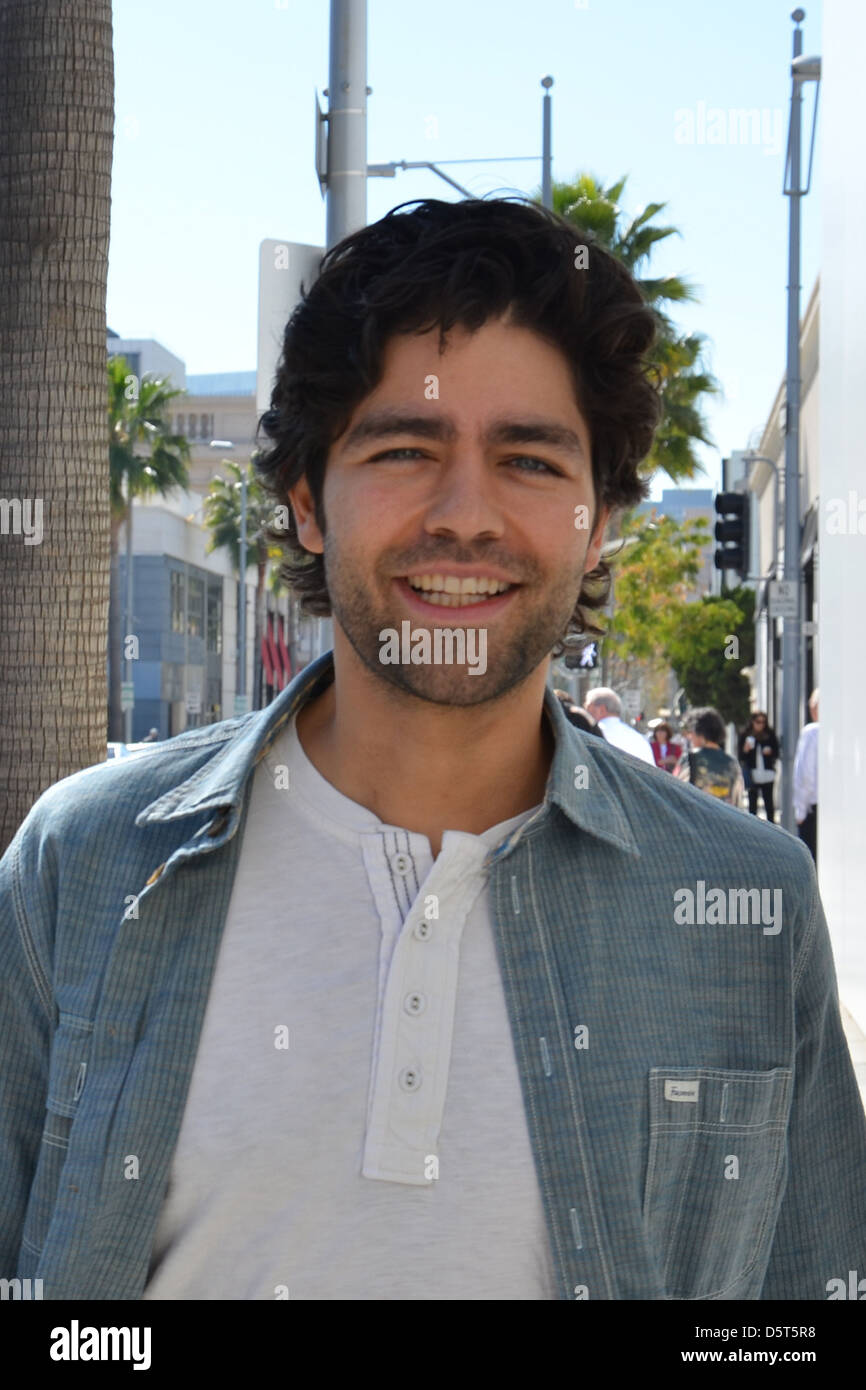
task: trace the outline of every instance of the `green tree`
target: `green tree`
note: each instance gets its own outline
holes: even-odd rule
[[[128,518],[130,499],[153,494],[167,495],[176,488],[188,486],[189,443],[184,436],[172,433],[169,413],[172,403],[185,392],[171,387],[169,381],[146,375],[139,380],[123,357],[117,356],[108,360],[109,406],[109,485],[111,524],[111,577],[109,619],[109,738],[118,741],[123,739],[123,716],[121,706],[121,676],[123,653],[122,617],[123,604],[119,581],[119,532]]]
[[[248,471],[246,519],[247,560],[257,568],[255,619],[255,701],[257,708],[261,697],[260,657],[265,621],[266,580],[269,561],[280,554],[279,549],[267,541],[264,528],[275,523],[275,510],[272,497],[266,493],[251,467]],[[233,569],[238,574],[240,565],[241,505],[242,493],[242,467],[233,460],[223,459],[220,465],[227,471],[228,477],[215,476],[210,483],[204,506],[205,523],[212,533],[207,548],[208,553],[224,547],[228,552]],[[278,587],[278,578],[271,587]],[[290,656],[294,661],[294,653],[290,650]]]
[[[665,654],[683,687],[689,703],[694,706],[710,705],[718,709],[723,718],[739,726],[745,723],[749,712],[749,684],[742,671],[754,663],[754,590],[740,586],[723,595],[712,595],[690,604],[683,605],[678,614],[675,629],[669,633],[665,646]]]
[[[644,685],[665,677],[669,667],[665,657],[665,645],[699,573],[709,532],[704,518],[687,520],[683,525],[671,517],[633,512],[623,518],[620,537],[605,550],[615,579],[616,603],[612,610],[602,647],[604,684],[632,684],[639,670]]]
[[[605,640],[621,658],[654,659],[663,652],[669,633],[679,619],[679,611],[701,570],[704,550],[709,538],[708,524],[704,518],[691,519],[680,525],[673,517],[632,513],[624,519],[618,543],[623,548],[611,558],[616,577],[617,604],[609,623]]]
[[[553,183],[552,194],[553,210],[582,230],[590,232],[632,272],[659,325],[659,337],[647,360],[653,368],[661,396],[662,414],[651,451],[640,468],[647,477],[661,469],[674,483],[689,479],[704,471],[695,452],[695,443],[712,444],[701,408],[702,397],[719,392],[719,384],[702,365],[704,335],[679,333],[667,311],[670,304],[697,300],[696,289],[680,276],[650,277],[643,273],[654,246],[679,231],[675,227],[655,225],[653,220],[667,205],[654,201],[629,220],[619,204],[628,178],[624,177],[606,188],[593,175],[584,173],[571,183]]]

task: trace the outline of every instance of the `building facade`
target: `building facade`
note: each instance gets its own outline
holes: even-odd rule
[[[138,742],[155,729],[159,738],[168,738],[188,728],[230,717],[242,709],[265,704],[322,648],[321,624],[302,618],[288,594],[257,593],[257,569],[250,562],[242,593],[227,550],[208,551],[210,533],[204,522],[204,502],[212,477],[225,474],[226,459],[247,466],[256,444],[255,371],[186,377],[184,363],[153,340],[124,339],[109,331],[108,356],[123,355],[134,374],[164,376],[186,393],[177,399],[171,423],[175,433],[185,436],[190,444],[189,490],[176,489],[170,496],[135,499],[133,515],[133,613],[124,618],[124,640],[131,643],[134,696],[131,739]],[[246,605],[246,698],[238,700],[238,617],[242,600]],[[125,598],[128,539],[125,526],[120,532],[120,592]],[[257,642],[257,607],[261,630]]]

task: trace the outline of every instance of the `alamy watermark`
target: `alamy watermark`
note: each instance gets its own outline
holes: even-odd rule
[[[469,665],[468,675],[483,675],[487,668],[487,631],[483,628],[435,628],[431,631],[425,628],[412,630],[409,620],[403,620],[399,634],[395,628],[384,629],[379,632],[380,648],[379,657],[381,664],[411,665]]]
[[[695,889],[681,888],[674,891],[674,922],[679,925],[762,925],[764,935],[776,935],[782,930],[782,889],[707,888],[705,880],[698,880]]]
[[[57,1361],[132,1361],[134,1370],[148,1370],[151,1364],[151,1327],[111,1327],[81,1326],[77,1319],[72,1319],[69,1327],[57,1326],[51,1332],[52,1344],[49,1349],[50,1359]]]
[[[41,544],[43,537],[43,499],[0,498],[0,535],[4,536],[10,534],[23,536],[25,545]]]
[[[17,1278],[9,1279],[1,1278],[0,1283],[0,1301],[27,1301],[43,1299],[43,1279]]]
[[[780,155],[783,151],[784,114],[781,108],[725,108],[710,106],[700,100],[694,108],[677,108],[674,113],[674,141],[681,145],[712,145],[761,146],[765,155]]]

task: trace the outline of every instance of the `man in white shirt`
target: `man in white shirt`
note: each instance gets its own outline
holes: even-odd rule
[[[642,759],[654,766],[655,762],[647,739],[623,721],[621,717],[622,707],[621,700],[613,689],[606,687],[597,687],[587,692],[584,703],[584,708],[597,722],[605,738],[615,746]]]
[[[809,698],[809,710],[813,721],[805,725],[800,734],[795,755],[793,796],[795,817],[800,838],[806,843],[814,859],[816,859],[817,829],[818,720],[818,705],[819,691],[817,687]]]

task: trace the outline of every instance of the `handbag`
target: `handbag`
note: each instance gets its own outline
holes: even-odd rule
[[[751,779],[755,784],[760,785],[767,784],[775,781],[775,770],[766,768],[764,764],[763,754],[763,750],[759,742],[756,748],[756,755],[755,768],[751,770]]]

